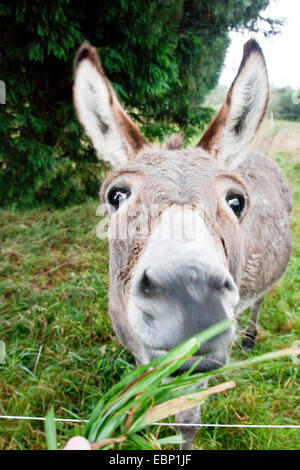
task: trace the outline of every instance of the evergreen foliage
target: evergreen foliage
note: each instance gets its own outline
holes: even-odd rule
[[[300,96],[299,91],[291,89],[290,87],[285,87],[287,88],[283,88],[272,90],[272,97],[269,108],[273,112],[276,119],[280,119],[292,121],[300,121]]]
[[[14,204],[18,206],[30,206],[42,203],[58,205],[81,202],[87,197],[96,195],[105,164],[98,161],[75,116],[72,104],[72,65],[76,50],[85,38],[97,47],[104,67],[122,102],[149,139],[159,139],[181,128],[188,139],[201,129],[211,116],[211,109],[202,106],[206,94],[216,85],[228,44],[228,31],[234,28],[256,29],[260,13],[268,4],[270,0],[216,0],[209,2],[205,0],[114,0],[90,0],[82,3],[71,0],[56,0],[41,2],[37,0],[3,0],[0,5],[1,48],[0,53],[0,79],[6,84],[6,104],[0,104],[0,199],[2,204]],[[267,30],[273,33],[278,23],[266,18]]]

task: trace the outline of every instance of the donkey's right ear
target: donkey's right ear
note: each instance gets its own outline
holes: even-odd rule
[[[264,57],[261,49],[258,43],[252,38],[245,44],[244,49],[243,58],[236,77],[230,88],[225,101],[221,109],[198,144],[198,146],[203,148],[210,153],[211,156],[220,160],[230,169],[235,168],[246,158],[248,147],[254,137],[265,114],[269,98],[269,85],[267,71]]]
[[[101,158],[111,163],[112,167],[118,167],[123,165],[134,158],[137,153],[145,146],[149,146],[149,144],[123,109],[106,77],[101,65],[95,48],[85,42],[80,48],[77,53],[75,61],[75,77],[73,89],[74,104],[79,121],[84,127],[87,134],[91,139],[95,149]]]

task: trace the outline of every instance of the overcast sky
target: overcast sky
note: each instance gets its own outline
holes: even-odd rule
[[[261,15],[285,20],[285,25],[281,27],[281,33],[270,38],[266,38],[260,33],[255,34],[230,32],[231,44],[228,50],[222,74],[219,83],[226,86],[230,85],[237,71],[242,55],[243,45],[249,38],[254,37],[258,40],[263,50],[266,59],[269,75],[270,83],[277,87],[290,86],[295,89],[300,89],[300,56],[299,52],[300,46],[300,0],[271,0],[268,8]]]

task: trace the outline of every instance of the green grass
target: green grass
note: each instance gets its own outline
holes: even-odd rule
[[[53,404],[56,418],[78,416],[87,418],[102,394],[133,368],[134,362],[132,356],[121,348],[111,328],[107,314],[108,261],[107,243],[98,239],[95,234],[97,201],[52,212],[42,209],[27,212],[1,211],[1,234],[0,339],[6,342],[7,363],[0,366],[0,414],[11,415],[44,416]],[[279,360],[228,374],[224,378],[237,380],[236,388],[207,401],[203,409],[203,422],[267,424],[300,424],[299,389],[299,367],[289,359]],[[287,347],[300,338],[299,302],[300,228],[300,195],[299,176],[300,164],[288,154],[277,154],[276,159],[285,172],[294,190],[294,209],[291,223],[294,235],[293,255],[286,274],[268,295],[261,310],[259,340],[251,356]],[[299,430],[236,429],[209,428],[199,430],[195,443],[200,449],[300,449]],[[39,449],[47,447],[43,423],[37,422],[0,420],[0,449]],[[60,435],[71,437],[80,431],[80,426],[57,423],[58,441],[61,445]],[[233,358],[245,358],[238,342],[233,351]],[[241,320],[241,330],[245,327],[247,314]],[[163,437],[174,430],[163,430]]]

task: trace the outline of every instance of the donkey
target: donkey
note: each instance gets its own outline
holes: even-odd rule
[[[258,312],[266,293],[285,271],[290,257],[291,247],[289,216],[292,206],[292,197],[287,180],[277,165],[268,157],[249,150],[249,145],[254,137],[266,112],[269,96],[268,74],[262,50],[257,42],[252,39],[245,44],[241,64],[223,105],[195,148],[183,149],[181,139],[174,139],[163,148],[151,147],[121,106],[100,64],[96,50],[85,42],[79,49],[75,60],[74,103],[78,118],[99,155],[114,167],[102,184],[100,195],[109,215],[110,280],[109,295],[109,313],[115,331],[122,345],[133,353],[138,364],[145,364],[202,330],[226,318],[234,320],[244,310],[251,306],[251,318],[244,342],[245,349],[253,348],[256,336]],[[197,360],[198,355],[205,356],[195,369],[199,372],[213,369],[225,363],[235,335],[235,325],[229,330],[203,345],[195,356],[187,361],[183,370]],[[180,421],[200,419],[198,406],[191,411],[175,417]],[[181,432],[186,440],[185,448],[191,448],[195,428],[187,427]],[[127,226],[131,228],[120,235],[120,228]]]

